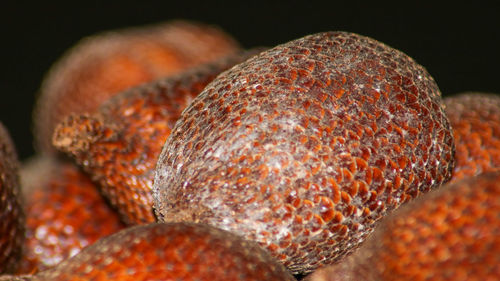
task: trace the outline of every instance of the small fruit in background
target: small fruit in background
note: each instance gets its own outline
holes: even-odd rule
[[[117,214],[106,202],[88,176],[81,171],[72,163],[41,156],[26,163],[22,166],[21,173],[22,178],[26,217],[26,240],[24,246],[23,253],[17,273],[24,274],[33,273],[47,269],[76,254],[83,248],[92,244],[99,239],[125,228]]]
[[[255,280],[280,281],[291,281],[295,280],[290,273],[264,250],[254,243],[246,241],[231,233],[205,225],[199,224],[175,223],[171,224],[153,223],[128,228],[101,240],[95,244],[86,248],[76,256],[61,263],[57,266],[35,275],[35,280],[45,281],[68,280],[120,280],[124,281],[151,280],[232,280],[251,281]]]
[[[34,113],[34,128],[35,144],[38,152],[51,154],[55,152],[51,144],[51,140],[55,126],[65,117],[72,113],[79,113],[90,112],[112,96],[133,86],[185,71],[190,68],[234,53],[240,49],[239,44],[229,35],[217,27],[197,22],[174,20],[159,24],[105,32],[83,39],[72,48],[57,62],[53,66],[46,76],[42,84]]]
[[[500,96],[492,93],[466,92],[443,98],[446,112],[453,130],[456,149],[455,155],[456,163],[451,181],[457,181],[463,178],[480,174],[484,172],[495,171],[500,171]]]
[[[120,213],[123,220],[129,224],[147,223],[156,221],[153,209],[152,189],[156,162],[163,146],[175,123],[183,110],[203,89],[212,80],[221,72],[261,51],[261,49],[239,53],[201,66],[181,74],[154,81],[128,90],[113,97],[98,108],[94,114],[79,115],[75,114],[68,117],[56,128],[54,139],[55,147],[73,157],[78,164],[91,175],[93,180],[98,183],[103,193]]]
[[[475,177],[469,177],[450,183],[436,191],[425,195],[394,212],[382,222],[364,244],[353,254],[337,265],[329,266],[319,270],[307,278],[308,281],[352,281],[356,280],[375,281],[407,280],[452,281],[498,280],[500,273],[500,172],[488,172]]]
[[[22,207],[22,201],[20,197],[19,168],[19,162],[15,148],[7,129],[0,122],[0,273],[11,273],[15,271],[20,257],[21,257],[22,245],[24,243],[25,217]]]

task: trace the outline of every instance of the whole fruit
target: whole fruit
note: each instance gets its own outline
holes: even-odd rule
[[[309,272],[323,264],[336,262],[359,246],[381,217],[410,199],[438,187],[450,178],[454,162],[452,133],[441,102],[441,94],[435,82],[425,69],[403,53],[370,38],[346,32],[327,32],[307,36],[270,49],[222,73],[184,110],[167,141],[157,164],[154,185],[155,208],[161,222],[191,221],[209,224],[236,233],[265,247],[294,273]]]

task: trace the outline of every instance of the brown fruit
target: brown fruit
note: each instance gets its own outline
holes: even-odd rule
[[[238,43],[221,30],[215,27],[195,22],[175,20],[160,24],[108,32],[92,36],[84,39],[66,53],[52,68],[45,78],[41,88],[34,114],[34,134],[39,152],[54,153],[51,142],[54,127],[65,117],[71,113],[82,113],[92,111],[97,108],[100,104],[115,94],[133,86],[169,75],[175,74],[197,65],[208,62],[235,52],[240,49]]]
[[[153,210],[153,201],[151,193],[154,176],[154,168],[165,141],[183,109],[201,92],[203,88],[222,71],[247,58],[259,51],[250,51],[225,58],[179,75],[160,80],[131,89],[116,96],[104,104],[93,115],[72,115],[57,127],[54,139],[55,147],[69,154],[92,176],[93,180],[99,183],[103,193],[120,213],[124,221],[130,224],[144,223],[156,221]]]
[[[21,205],[19,177],[18,173],[19,163],[15,149],[9,134],[5,127],[0,122],[0,273],[6,273],[13,272],[21,255],[22,247],[24,240],[24,229],[25,217]]]
[[[442,99],[445,105],[445,111],[450,121],[454,136],[456,151],[455,155],[456,163],[451,181],[457,181],[465,177],[478,175],[483,172],[494,171],[500,171],[500,96],[488,93],[466,92]]]
[[[440,93],[434,81],[425,69],[404,54],[370,38],[343,32],[326,32],[312,35],[278,46],[244,62],[225,72],[207,86],[182,114],[165,145],[157,165],[154,183],[155,208],[161,221],[192,221],[206,223],[238,234],[263,246],[295,273],[310,271],[325,263],[334,263],[357,247],[372,230],[376,222],[388,212],[408,200],[437,187],[450,178],[453,162],[453,137],[442,107]]]
[[[306,279],[309,281],[352,281],[356,280],[375,281],[406,280],[451,281],[500,280],[500,172],[491,172],[457,181],[418,199],[393,213],[382,222],[362,247],[338,265],[330,266],[319,270]]]
[[[115,233],[124,227],[117,215],[105,201],[87,175],[83,174],[74,164],[62,162],[45,157],[40,157],[29,164],[24,165],[22,171],[24,192],[26,205],[25,209],[26,215],[26,241],[18,273],[33,273],[49,268],[78,253],[83,248],[93,243],[102,237]]]
[[[253,280],[281,281],[294,279],[283,266],[271,258],[268,253],[253,243],[241,239],[233,234],[206,225],[186,224],[164,224],[155,223],[129,228],[101,240],[95,244],[86,248],[76,256],[61,263],[57,266],[35,275],[35,280],[43,281],[48,280],[119,280],[124,281],[131,280],[135,281],[148,280],[244,280],[248,281]]]

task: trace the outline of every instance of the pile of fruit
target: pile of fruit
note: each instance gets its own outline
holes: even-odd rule
[[[219,28],[195,22],[173,21],[167,23],[99,34],[81,41],[53,66],[44,79],[33,115],[37,154],[30,160],[20,164],[6,129],[0,126],[0,266],[1,280],[370,280],[500,280],[500,95],[469,92],[443,98],[432,76],[409,56],[369,37],[347,32],[326,32],[309,35],[274,47],[243,50],[235,40]]]

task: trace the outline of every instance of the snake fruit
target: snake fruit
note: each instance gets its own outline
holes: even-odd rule
[[[473,176],[486,172],[500,170],[500,96],[490,93],[466,92],[443,98],[445,106],[446,113],[449,119],[454,135],[456,151],[455,155],[456,163],[451,181],[454,182],[466,177]]]
[[[103,194],[119,212],[123,220],[128,224],[150,223],[156,221],[153,209],[152,191],[155,165],[162,148],[175,123],[183,110],[203,89],[210,82],[221,72],[257,53],[261,49],[249,50],[201,66],[178,75],[154,81],[128,90],[115,96],[101,106],[92,114],[73,114],[66,118],[56,129],[54,137],[54,146],[72,157],[99,185]]]
[[[407,280],[450,281],[499,280],[500,270],[500,171],[484,173],[475,177],[466,177],[448,184],[438,190],[423,196],[396,211],[385,219],[377,228],[369,239],[353,254],[339,264],[320,269],[307,278],[308,281],[352,281],[356,280],[375,281]]]
[[[441,94],[434,80],[426,70],[405,54],[371,38],[347,32],[326,32],[310,35],[272,48],[222,73],[203,90],[183,112],[166,142],[157,164],[153,191],[158,219],[165,222],[191,221],[209,224],[235,233],[260,244],[294,273],[307,273],[324,264],[334,263],[357,248],[384,215],[413,198],[438,187],[449,179],[454,165],[454,149],[452,132],[442,105]]]
[[[84,249],[80,253],[52,268],[25,279],[38,281],[77,280],[116,280],[129,281],[152,280],[226,280],[251,281],[255,280],[282,281],[294,281],[293,276],[280,264],[256,244],[246,241],[231,233],[205,225],[182,223],[165,224],[161,223],[153,223],[128,228],[106,238]]]
[[[24,244],[23,254],[17,272],[27,274],[45,270],[78,253],[83,248],[95,242],[101,238],[114,233],[124,228],[116,212],[108,205],[99,192],[96,186],[89,177],[77,168],[74,164],[42,156],[24,164],[21,170],[26,218],[26,240]]]
[[[75,113],[91,112],[110,97],[131,87],[171,75],[180,73],[192,67],[218,59],[234,53],[240,49],[239,44],[229,35],[217,27],[196,22],[179,20],[174,20],[163,23],[139,27],[110,31],[91,36],[83,39],[63,55],[61,59],[54,64],[44,79],[34,112],[34,128],[35,144],[39,152],[52,155],[55,151],[51,142],[53,131],[58,123],[70,114]]]
[[[0,273],[5,273],[14,272],[17,266],[18,261],[21,256],[22,246],[24,242],[25,220],[25,216],[22,207],[19,178],[19,160],[10,136],[6,128],[0,122]]]

